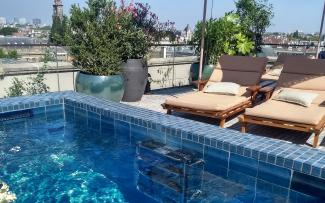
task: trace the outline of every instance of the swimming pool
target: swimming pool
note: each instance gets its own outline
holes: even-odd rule
[[[322,188],[318,187],[317,193],[304,194],[299,188],[305,175],[293,175],[291,171],[284,168],[279,169],[262,162],[210,146],[200,144],[200,137],[198,143],[185,139],[179,139],[179,130],[165,129],[164,133],[155,129],[164,127],[112,112],[103,112],[94,107],[63,100],[58,101],[54,100],[42,106],[28,106],[22,110],[14,109],[0,114],[0,179],[10,185],[10,190],[17,195],[17,202],[160,202],[311,202],[322,202],[321,195]],[[312,178],[308,181],[314,181],[314,185],[321,182]],[[119,112],[119,107],[112,104],[115,110]],[[287,181],[294,176],[297,181]],[[187,134],[186,138],[194,135]]]

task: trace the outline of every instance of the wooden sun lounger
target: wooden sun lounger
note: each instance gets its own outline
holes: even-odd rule
[[[241,112],[245,109],[253,106],[255,100],[259,90],[261,87],[259,84],[260,79],[265,68],[267,62],[267,58],[260,58],[237,56],[229,56],[225,55],[220,58],[220,67],[217,67],[213,72],[209,80],[197,82],[200,84],[200,90],[202,90],[207,84],[215,82],[234,82],[241,85],[246,88],[243,91],[247,98],[248,99],[240,99],[244,100],[221,110],[209,109],[202,106],[196,108],[193,100],[193,105],[183,105],[181,104],[177,105],[168,103],[168,99],[163,105],[162,103],[163,108],[167,110],[167,114],[171,114],[173,112],[179,112],[192,114],[202,116],[213,118],[220,120],[220,127],[224,127],[226,119],[236,114]],[[188,93],[194,95],[199,93],[199,97],[203,100],[211,99],[211,94],[201,91],[197,93]],[[227,95],[215,96],[220,100],[227,99],[231,101],[231,96]],[[180,100],[186,98],[186,97],[180,95]],[[232,95],[233,99],[238,99],[238,97]]]
[[[252,124],[268,126],[287,129],[295,130],[314,134],[313,147],[317,147],[320,133],[324,130],[325,126],[325,60],[316,60],[305,58],[293,58],[287,60],[284,66],[284,68],[279,80],[274,94],[278,93],[281,88],[288,88],[303,91],[316,92],[318,96],[312,107],[300,107],[295,104],[277,101],[271,99],[262,104],[251,109],[247,109],[246,113],[240,117],[240,122],[242,123],[241,132],[246,133],[248,124]],[[263,88],[259,91],[263,91],[268,95],[268,99],[272,97],[273,88]],[[273,108],[278,105],[287,108],[273,110]],[[288,120],[289,116],[292,120]]]

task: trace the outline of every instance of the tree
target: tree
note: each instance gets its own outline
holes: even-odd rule
[[[0,30],[0,35],[8,36],[13,35],[13,33],[19,32],[18,31],[18,29],[17,28],[5,27],[1,29]]]
[[[261,45],[263,42],[263,36],[266,31],[266,30],[271,24],[271,20],[273,17],[273,8],[272,4],[268,4],[268,0],[237,0],[239,1],[235,2],[237,8],[236,13],[239,15],[242,26],[244,27],[247,32],[246,34],[252,38],[255,43],[255,52],[260,52],[261,50]]]
[[[65,15],[62,21],[59,17],[55,17],[54,16],[53,21],[50,34],[49,39],[50,42],[56,45],[66,45],[66,38],[65,38],[67,27],[67,18]]]

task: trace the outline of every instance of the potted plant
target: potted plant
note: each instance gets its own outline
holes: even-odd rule
[[[123,66],[122,66],[125,85],[125,90],[123,98],[123,101],[132,102],[140,100],[146,88],[148,79],[148,68],[144,59],[148,52],[151,43],[159,42],[162,38],[167,37],[173,41],[174,41],[176,36],[174,27],[174,23],[169,21],[164,23],[159,22],[157,15],[150,11],[150,6],[147,4],[137,3],[126,6],[124,0],[121,0],[121,5],[119,13],[121,15],[129,17],[130,21],[125,21],[122,28],[124,31],[123,41],[121,45],[122,49],[121,55],[124,61]]]
[[[149,49],[149,35],[145,32],[144,27],[137,22],[137,18],[140,16],[139,11],[140,13],[139,7],[134,7],[133,3],[128,6],[124,6],[124,1],[121,1],[121,6],[119,10],[119,15],[123,15],[125,19],[121,25],[121,29],[123,30],[121,38],[123,38],[123,41],[121,41],[121,56],[123,60],[122,69],[123,74],[125,91],[122,100],[126,102],[133,102],[141,100],[142,96],[143,96],[148,79],[148,68],[144,59]]]
[[[70,47],[70,51],[75,66],[81,69],[76,78],[76,91],[115,101],[121,101],[124,91],[124,86],[123,77],[121,73],[122,56],[121,55],[121,41],[123,41],[124,32],[122,28],[121,28],[124,23],[128,23],[128,18],[118,14],[118,10],[114,1],[110,0],[89,0],[87,3],[88,7],[81,8],[77,5],[72,5],[71,14],[68,24],[67,43]]]
[[[211,19],[206,23],[205,42],[205,53],[204,64],[202,72],[202,79],[205,80],[209,78],[218,62],[219,57],[223,54],[234,55],[248,55],[252,53],[254,48],[254,41],[247,36],[245,28],[241,25],[239,16],[234,13],[228,13],[223,17],[215,19]],[[192,42],[195,43],[200,44],[201,38],[202,23],[200,21],[196,26],[194,33]],[[199,72],[199,64],[193,64],[191,68],[192,79],[197,80]],[[200,52],[200,47],[199,45],[196,52]]]

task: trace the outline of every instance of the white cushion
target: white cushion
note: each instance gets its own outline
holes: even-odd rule
[[[318,95],[318,94],[304,91],[284,89],[280,91],[280,93],[273,97],[273,100],[275,100],[287,102],[296,104],[307,107],[310,107],[313,101]],[[285,112],[285,109],[282,110]]]
[[[210,84],[206,87],[204,92],[207,93],[211,93],[227,95],[238,95],[240,90],[240,85],[235,83],[229,82],[215,82],[211,84]]]

